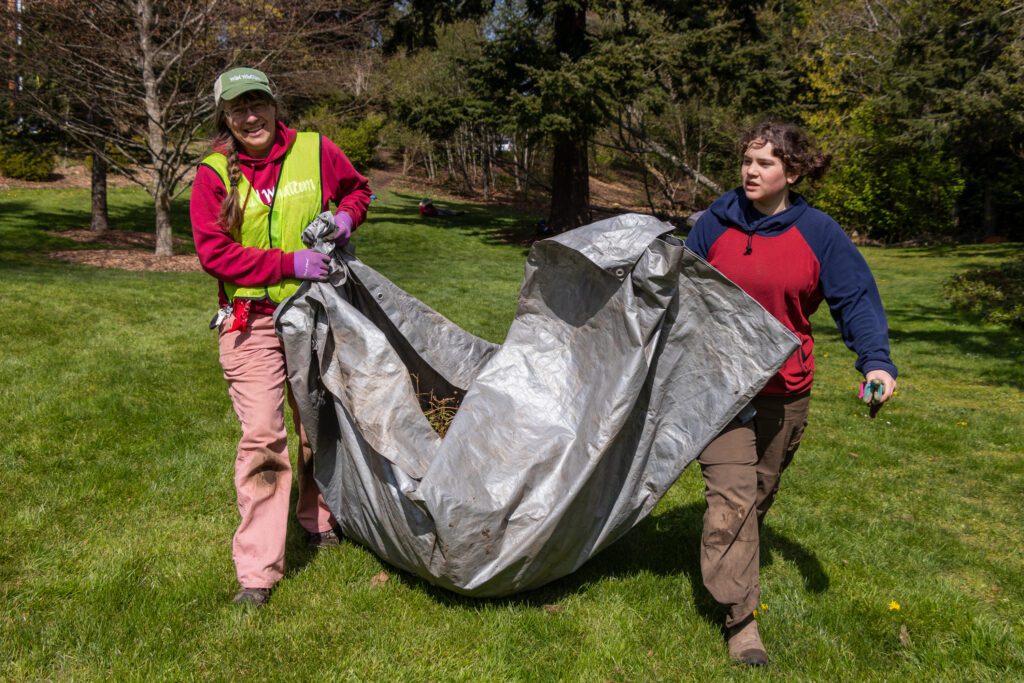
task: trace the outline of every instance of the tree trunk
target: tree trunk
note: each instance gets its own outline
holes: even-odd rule
[[[524,146],[522,158],[523,160],[522,172],[523,184],[523,191],[524,201],[529,201],[531,159],[530,148],[524,141]]]
[[[493,175],[491,168],[490,149],[490,142],[488,136],[484,134],[481,155],[481,169],[483,194],[485,200],[491,200]]]
[[[590,221],[589,198],[589,170],[588,153],[589,131],[579,130],[578,124],[575,130],[561,131],[554,134],[554,143],[552,169],[552,193],[548,224],[557,231],[572,229]],[[553,43],[557,53],[567,56],[575,64],[587,53],[586,24],[587,1],[581,0],[576,2],[560,2],[555,10]],[[575,120],[578,115],[569,114],[570,120]],[[571,107],[572,103],[565,104]]]
[[[467,182],[468,186],[467,189],[470,193],[474,193],[476,180],[481,174],[477,164],[479,149],[477,145],[476,136],[467,130],[463,137],[464,142],[465,156],[468,160],[467,167]]]
[[[485,172],[489,185],[490,191],[493,195],[497,190],[497,183],[495,177],[495,156],[500,153],[499,143],[490,135],[486,135],[487,143],[485,150],[485,161],[486,159]]]
[[[589,195],[589,166],[587,141],[578,139],[566,134],[560,134],[555,137],[554,155],[552,167],[552,192],[548,224],[557,231],[569,230],[590,222]]]
[[[172,228],[170,218],[170,211],[171,197],[169,189],[162,179],[158,179],[155,200],[156,226],[156,241],[155,256],[164,257],[173,255],[173,243]]]
[[[642,167],[643,169],[643,176],[642,176],[645,195],[650,212],[653,216],[656,213],[655,206],[651,195],[649,179],[650,175],[646,161],[641,154],[641,159],[645,162]]]
[[[156,256],[171,256],[173,252],[171,228],[169,211],[171,194],[173,190],[166,174],[171,170],[165,162],[167,147],[164,126],[164,112],[161,103],[154,63],[156,56],[151,37],[154,31],[154,9],[152,0],[137,0],[138,23],[144,103],[148,121],[147,139],[155,173],[154,185],[151,192],[155,202],[156,223],[155,228]]]
[[[986,182],[984,191],[983,208],[983,238],[988,238],[993,236],[996,232],[995,221],[995,214],[992,187],[991,182]]]
[[[512,140],[512,150],[514,166],[514,172],[513,174],[516,194],[521,193],[523,184],[521,179],[523,174],[523,167],[524,165],[522,161],[523,155],[521,151],[518,136],[513,135]]]
[[[91,224],[90,229],[95,232],[101,232],[109,229],[109,225],[107,201],[107,163],[104,157],[93,151],[92,158],[91,187]]]

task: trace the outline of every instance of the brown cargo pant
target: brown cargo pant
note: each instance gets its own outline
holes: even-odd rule
[[[806,424],[810,401],[810,393],[795,396],[758,396],[751,402],[758,414],[744,425],[734,420],[706,447],[698,459],[703,475],[708,506],[704,519],[700,561],[704,584],[716,601],[728,608],[726,627],[740,623],[750,615],[760,602],[759,565],[759,528],[777,493],[782,472],[788,467],[799,445]]]

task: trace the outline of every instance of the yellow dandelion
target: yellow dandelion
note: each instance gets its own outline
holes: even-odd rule
[[[759,613],[758,609],[754,609],[752,612],[752,616],[756,619],[757,617],[758,619]]]
[[[888,605],[890,611],[899,611],[901,608],[901,604],[894,600],[889,602],[889,607]]]
[[[963,420],[956,422],[956,425],[960,427],[966,427],[968,426],[968,422]]]
[[[768,605],[765,603],[761,603],[760,605],[760,609],[763,613],[764,612],[768,611]]]

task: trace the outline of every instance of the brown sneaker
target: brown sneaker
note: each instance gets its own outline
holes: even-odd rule
[[[268,588],[242,588],[235,595],[232,602],[237,605],[248,605],[256,607],[261,607],[267,604],[272,590]]]
[[[746,620],[726,630],[729,655],[735,661],[751,666],[766,666],[768,662],[767,655],[760,637],[756,620],[751,616]]]

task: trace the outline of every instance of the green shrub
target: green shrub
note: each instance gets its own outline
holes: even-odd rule
[[[52,146],[45,144],[38,144],[20,139],[7,139],[0,143],[0,175],[14,179],[39,181],[48,179],[54,172],[56,157]]]
[[[380,141],[380,134],[384,124],[384,118],[376,114],[369,114],[354,126],[333,112],[330,105],[324,103],[308,111],[299,121],[300,128],[314,130],[329,138],[338,145],[358,170],[364,169],[372,162]]]
[[[380,133],[384,123],[383,117],[370,114],[354,128],[342,128],[332,138],[347,155],[357,169],[364,169],[372,162],[379,143]]]
[[[1024,256],[996,267],[971,270],[953,277],[944,284],[944,296],[956,308],[980,317],[989,322],[1019,329],[1024,329]]]
[[[926,149],[902,135],[902,131],[894,130],[885,118],[865,105],[853,113],[842,129],[834,134],[830,151],[834,153],[833,163],[814,199],[817,206],[831,215],[846,229],[886,243],[950,236],[957,232],[956,206],[965,186],[962,170],[956,160],[944,155],[939,149]]]
[[[432,142],[429,136],[422,132],[413,129],[391,117],[382,128],[380,133],[381,145],[385,148],[393,151],[401,155],[403,160],[403,174],[432,148]]]
[[[594,146],[591,162],[591,174],[605,181],[614,182],[618,179],[615,170],[624,165],[626,161],[623,155],[615,150],[602,146]]]

